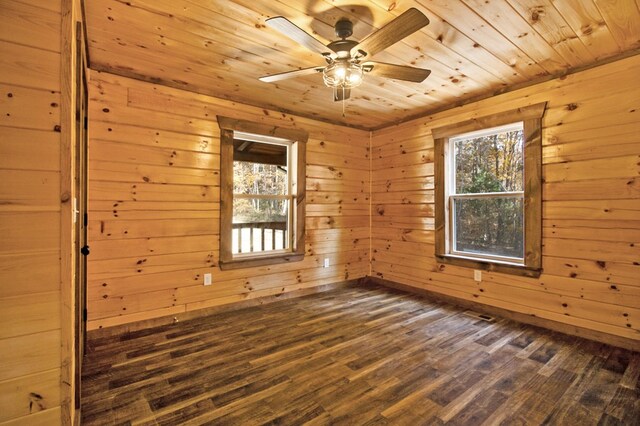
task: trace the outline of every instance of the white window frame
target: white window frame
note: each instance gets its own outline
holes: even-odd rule
[[[244,132],[234,131],[232,138],[256,143],[276,145],[286,147],[287,170],[287,180],[286,195],[280,195],[239,194],[232,191],[232,200],[239,199],[267,199],[288,200],[286,239],[286,247],[281,249],[247,252],[232,253],[233,259],[240,259],[255,258],[263,256],[270,256],[280,254],[286,254],[294,251],[294,209],[296,196],[291,189],[296,185],[295,176],[292,172],[297,161],[296,155],[295,142],[287,139]]]
[[[446,246],[447,254],[456,257],[478,260],[485,260],[514,265],[524,265],[524,254],[519,258],[481,253],[475,253],[457,250],[455,237],[456,233],[455,208],[455,200],[464,199],[497,198],[517,198],[523,200],[524,208],[524,191],[456,194],[456,142],[476,138],[519,130],[524,132],[524,124],[521,120],[513,123],[455,135],[447,140],[445,148],[445,168],[446,226]],[[524,243],[526,218],[523,207],[523,226],[521,231]],[[523,160],[524,169],[524,138],[522,142]]]

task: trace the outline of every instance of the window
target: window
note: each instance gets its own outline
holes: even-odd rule
[[[221,133],[221,188],[220,265],[222,269],[256,266],[300,260],[304,257],[305,175],[304,168],[307,136],[306,132],[275,127],[222,117],[218,117]]]
[[[436,153],[436,257],[442,262],[483,269],[533,276],[539,275],[541,267],[541,120],[545,107],[543,103],[433,130]]]

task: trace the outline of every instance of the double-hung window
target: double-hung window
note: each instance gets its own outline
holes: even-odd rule
[[[433,130],[436,153],[436,255],[439,261],[477,268],[534,276],[540,273],[541,263],[541,118],[546,104],[539,104]]]
[[[254,266],[300,260],[304,257],[305,161],[306,132],[275,127],[239,120],[217,117],[221,130],[221,174],[220,265],[223,269]]]
[[[482,260],[493,260],[522,265],[524,261],[524,183],[523,128],[522,121],[504,126],[463,134],[450,139],[447,145],[450,171],[446,176],[451,180],[444,186],[448,191],[448,239],[450,254]]]

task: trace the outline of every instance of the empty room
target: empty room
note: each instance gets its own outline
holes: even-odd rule
[[[640,1],[630,0],[0,0],[0,425],[640,425]]]

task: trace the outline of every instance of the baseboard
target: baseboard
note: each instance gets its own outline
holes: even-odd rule
[[[118,325],[91,330],[87,332],[87,340],[90,341],[125,334],[131,332],[172,324],[178,322],[200,317],[205,317],[219,313],[232,311],[276,302],[288,299],[301,297],[313,294],[356,285],[362,285],[361,281],[367,278],[361,278],[357,279],[349,280],[307,288],[279,294],[250,299],[243,301],[186,312]]]
[[[433,300],[437,300],[478,312],[500,317],[519,322],[544,328],[566,334],[576,336],[590,340],[635,351],[640,351],[640,340],[636,340],[597,331],[538,317],[534,315],[526,314],[462,299],[428,290],[375,277],[368,277],[361,281],[361,285],[378,285],[422,296]]]

